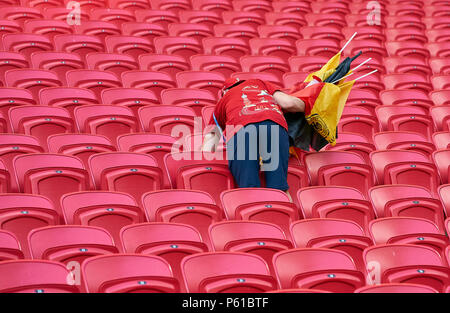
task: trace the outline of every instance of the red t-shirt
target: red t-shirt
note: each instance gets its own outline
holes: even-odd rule
[[[278,124],[287,130],[288,127],[281,108],[275,101],[272,95],[276,91],[281,89],[271,83],[256,79],[251,79],[243,82],[227,91],[217,104],[214,113],[217,121],[223,132],[226,133],[227,140],[231,139],[234,134],[241,128],[247,124],[260,122],[266,120],[270,120]],[[210,124],[215,124],[214,117],[211,117]]]

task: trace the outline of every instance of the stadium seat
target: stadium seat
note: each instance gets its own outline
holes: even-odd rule
[[[197,116],[201,116],[202,109],[207,106],[215,105],[217,102],[216,97],[217,96],[206,90],[199,89],[193,88],[169,88],[171,89],[166,89],[161,92],[161,102],[165,104],[170,104],[180,106],[184,106],[192,108]]]
[[[248,25],[223,24],[217,24],[213,26],[215,37],[238,38],[242,39],[247,42],[249,39],[258,37],[257,27]]]
[[[361,134],[371,143],[373,142],[373,135],[379,131],[379,124],[377,119],[370,110],[364,107],[362,107],[358,106],[345,106],[338,127],[338,132],[345,132]]]
[[[156,10],[138,10],[135,12],[136,20],[139,22],[143,22],[155,24],[162,26],[166,28],[170,23],[174,23],[179,22],[179,18],[177,13],[166,10]]]
[[[14,52],[8,52],[4,51],[6,52],[0,52],[0,87],[2,87],[6,86],[6,83],[4,78],[5,76],[5,72],[12,69],[19,69],[28,68],[29,64],[27,60],[23,54]]]
[[[90,293],[170,293],[179,292],[179,283],[173,276],[171,268],[168,262],[161,257],[137,254],[115,254],[92,257],[82,263],[82,274],[85,279],[85,288]]]
[[[439,91],[434,91],[430,93],[430,97],[435,105],[438,106],[450,105],[450,91],[446,90],[437,90]]]
[[[138,59],[139,59],[140,69],[146,71],[164,72],[171,75],[172,79],[175,80],[175,74],[182,71],[187,71],[191,69],[190,65],[183,56],[172,54],[141,54]]]
[[[21,250],[20,244],[15,235],[11,232],[3,230],[0,230],[0,261],[15,260],[24,258],[24,254]]]
[[[149,9],[151,8],[151,4],[147,1],[143,0],[133,1],[135,0],[108,0],[108,2],[109,6],[115,8],[126,9],[132,11],[137,11],[143,9]]]
[[[415,107],[422,108],[425,113],[428,113],[429,108],[434,105],[430,99],[427,93],[422,90],[402,89],[395,89],[393,90],[384,90],[380,92],[380,98],[383,105],[392,105],[411,106]]]
[[[172,54],[182,56],[187,61],[191,55],[203,53],[201,42],[197,39],[191,37],[175,36],[162,36],[154,38],[154,43],[157,54]]]
[[[444,209],[446,216],[450,216],[450,199],[448,191],[450,190],[450,184],[444,184],[446,185],[441,185],[438,189],[438,191],[439,197],[444,207]],[[450,229],[449,219],[447,219],[446,222],[447,234],[448,232],[449,227]]]
[[[390,294],[395,293],[407,294],[414,293],[421,293],[419,294],[428,293],[438,293],[438,291],[430,287],[423,285],[404,283],[400,284],[394,283],[389,284],[382,284],[362,287],[355,290],[355,293],[386,293]]]
[[[279,190],[262,188],[241,188],[237,189],[223,191],[220,196],[221,202],[228,220],[242,220],[259,221],[273,223],[282,228],[289,240],[290,238],[289,227],[290,223],[303,217],[294,204],[290,202],[289,197],[283,192]]]
[[[5,78],[6,86],[10,87],[21,88],[29,90],[33,95],[34,99],[37,100],[39,92],[42,88],[49,87],[53,87],[60,86],[61,83],[57,75],[52,71],[29,69],[13,69],[5,72]]]
[[[334,292],[343,293],[353,292],[356,289],[365,285],[365,276],[357,270],[354,262],[348,254],[342,251],[332,249],[310,248],[297,248],[276,253],[273,258],[274,265],[278,282],[282,289],[295,288],[301,288],[316,289]]]
[[[260,256],[266,261],[273,276],[275,274],[272,262],[272,257],[276,252],[292,248],[293,246],[286,236],[282,229],[277,225],[269,223],[257,221],[225,221],[212,224],[209,228],[209,232],[214,251],[219,251],[242,252],[255,254]]]
[[[6,188],[5,180],[7,175],[6,172],[10,173],[9,178],[10,188],[11,192],[17,192],[18,188],[16,180],[14,177],[13,159],[18,155],[32,153],[41,153],[45,150],[40,146],[39,141],[35,138],[31,136],[24,135],[18,134],[10,134],[6,133],[4,134],[0,134],[0,161],[2,164],[2,170],[0,176],[2,179],[2,188]]]
[[[92,9],[105,7],[106,5],[106,0],[80,0],[79,2],[81,10],[85,10],[88,12]]]
[[[379,151],[375,151],[370,154],[371,161],[378,180],[378,184],[408,184],[426,187],[435,196],[435,191],[440,181],[437,170],[434,164],[430,161],[428,157],[419,152],[403,150],[381,150]]]
[[[42,13],[45,19],[51,20],[66,21],[68,17],[73,20],[75,19],[75,15],[73,12],[73,8],[61,7],[61,5],[56,5],[58,6],[49,6],[42,10]],[[79,15],[80,13],[80,20],[89,20],[89,13],[83,10],[80,10]],[[49,3],[45,0],[43,0],[44,2],[45,3]]]
[[[435,164],[442,182],[444,184],[450,183],[449,176],[450,178],[450,149],[445,149],[447,150],[438,150],[433,153],[433,160]]]
[[[272,4],[275,13],[276,12],[282,12],[301,13],[307,13],[311,12],[311,9],[310,2],[306,1],[276,1],[272,2]],[[299,14],[297,15],[301,15],[303,14]]]
[[[131,56],[121,53],[89,53],[86,57],[87,68],[93,70],[109,71],[115,74],[120,78],[121,73],[125,71],[136,70],[139,68],[138,63]]]
[[[309,176],[311,181],[311,185],[316,186],[343,186],[352,187],[357,189],[366,195],[369,188],[375,184],[375,181],[372,169],[369,164],[367,164],[361,156],[355,153],[342,151],[324,151],[319,153],[309,154],[305,156],[305,161]]]
[[[55,49],[62,52],[76,53],[80,55],[84,59],[87,53],[94,52],[102,52],[105,50],[103,42],[100,38],[94,35],[67,34],[65,35],[58,35],[54,37]]]
[[[149,106],[141,107],[138,111],[138,113],[142,128],[145,132],[149,132],[167,134],[177,138],[181,136],[193,133],[198,129],[200,132],[202,129],[195,117],[195,111],[188,107],[184,107],[169,105],[159,105],[157,106]]]
[[[31,258],[30,254],[27,237],[31,229],[60,224],[61,220],[59,213],[54,207],[49,199],[39,195],[23,194],[16,193],[12,194],[2,193],[0,196],[0,211],[1,229],[13,233],[19,242],[21,250],[25,258]]]
[[[348,220],[325,218],[318,218],[316,219],[308,219],[297,221],[291,224],[290,229],[292,235],[292,239],[296,248],[323,248],[340,250],[349,254],[355,263],[357,270],[363,273],[367,271],[362,256],[363,250],[373,244],[371,239],[365,235],[365,231],[356,223]]]
[[[188,0],[153,0],[151,1],[152,7],[152,9],[159,10],[169,11],[177,13],[180,11],[186,10],[190,10],[191,8],[191,2]]]
[[[277,25],[284,26],[282,25],[289,26],[299,28],[303,27],[307,24],[303,16],[299,14],[292,12],[268,12],[266,13],[265,14],[265,19],[267,23],[267,25]]]
[[[398,57],[403,56],[401,57],[415,58],[419,60],[423,60],[430,57],[430,51],[425,47],[424,47],[423,43],[415,41],[390,41],[385,43],[387,52],[391,57],[398,56]]]
[[[449,149],[450,147],[450,132],[437,132],[433,134],[433,140],[434,144],[437,149]]]
[[[118,35],[122,34],[120,28],[115,24],[111,22],[107,22],[98,20],[91,20],[85,21],[79,25],[73,25],[75,34],[86,35],[92,35],[97,37],[104,42],[106,36]]]
[[[174,37],[179,37],[192,38],[198,40],[200,43],[203,38],[214,36],[213,30],[212,26],[207,25],[200,23],[171,23],[168,27],[168,35]]]
[[[73,132],[74,128],[71,116],[69,112],[62,108],[45,106],[29,105],[24,106],[18,106],[14,107],[9,110],[9,118],[11,123],[11,127],[14,133],[19,133],[34,136],[39,140],[41,146],[47,151],[47,137],[53,134],[62,133],[68,133]]]
[[[0,285],[0,292],[5,293],[78,293],[79,289],[75,285],[71,278],[74,275],[67,269],[65,265],[58,262],[39,260],[16,260],[14,261],[6,261],[0,263],[0,274],[2,278]],[[68,285],[68,282],[73,283]]]
[[[183,72],[176,73],[177,88],[194,88],[207,90],[213,93],[213,94],[217,94],[221,90],[223,86],[223,82],[225,81],[226,77],[222,74],[218,72],[200,71],[187,71]]]
[[[306,219],[315,218],[330,218],[348,220],[355,222],[366,232],[370,220],[374,219],[375,215],[372,206],[365,198],[361,192],[353,188],[346,187],[320,186],[315,187],[308,187],[300,189],[296,195],[298,200],[300,210]]]
[[[437,74],[448,75],[450,74],[450,60],[447,58],[431,58],[429,62],[430,66],[430,67],[432,70],[433,74]]]
[[[317,13],[338,13],[344,15],[349,14],[350,12],[347,3],[343,2],[344,3],[335,2],[331,2],[326,5],[320,2],[312,2],[311,5],[312,12]]]
[[[286,61],[290,57],[296,54],[296,48],[292,46],[292,44],[289,40],[280,38],[252,38],[249,42],[253,55],[259,55],[279,57]]]
[[[380,104],[380,99],[378,95],[376,95],[372,92],[366,89],[364,89],[352,88],[352,91],[348,97],[346,107],[352,106],[358,106],[366,109],[370,112],[375,113],[375,107]]]
[[[72,34],[72,29],[66,21],[55,20],[49,19],[51,20],[41,19],[32,19],[24,22],[23,31],[30,34],[43,35],[47,37],[52,40],[55,35],[64,34]]]
[[[241,72],[241,66],[239,62],[235,60],[232,56],[226,55],[194,55],[190,57],[190,62],[192,66],[192,71],[212,71],[220,73],[224,75],[224,77],[228,77],[235,72]]]
[[[231,1],[227,0],[192,0],[192,5],[193,9],[197,10],[206,11],[212,11],[217,13],[221,13],[224,11],[232,10],[232,8]]]
[[[140,54],[146,53],[150,53],[154,52],[154,48],[152,42],[146,38],[134,36],[121,36],[118,35],[114,36],[107,36],[105,39],[105,46],[108,52],[111,53],[124,54],[133,57],[137,61]]]
[[[233,74],[232,73],[231,78],[239,78],[240,80],[259,79],[264,81],[268,81],[275,85],[279,87],[283,87],[283,85],[282,80],[278,79],[280,78],[274,74],[266,72],[237,72]]]
[[[449,115],[450,109],[450,105],[445,105],[447,106],[440,106],[434,107],[430,109],[430,114],[438,131],[450,131],[450,120]]]
[[[384,64],[387,70],[388,75],[389,74],[404,73],[408,73],[415,74],[419,75],[426,79],[432,72],[428,62],[427,57],[422,59],[411,56],[392,56],[384,58]]]
[[[370,75],[360,79],[354,83],[354,88],[367,90],[372,92],[375,96],[378,96],[381,91],[390,88],[387,88],[384,84],[380,74],[377,72]]]
[[[270,274],[268,267],[264,259],[257,255],[238,252],[213,252],[211,253],[200,253],[185,257],[182,261],[181,266],[182,271],[186,288],[189,293],[220,293],[224,292],[243,293],[249,293],[262,292],[277,289],[277,284],[274,278]]]
[[[218,55],[225,55],[234,57],[237,62],[240,57],[245,55],[250,54],[250,49],[249,45],[247,41],[241,38],[214,37],[209,37],[202,40],[203,45],[205,54]]]
[[[120,233],[121,242],[123,249],[126,253],[133,253],[159,256],[166,260],[170,265],[174,276],[179,282],[183,281],[180,264],[182,259],[187,256],[197,253],[208,252],[208,248],[202,240],[200,233],[193,227],[189,225],[176,223],[142,223],[140,224],[134,224],[123,227]],[[180,289],[181,292],[186,292],[184,284],[181,284]]]
[[[210,243],[208,228],[210,224],[221,221],[224,216],[223,211],[219,208],[211,195],[203,191],[197,190],[186,190],[180,188],[176,190],[159,190],[147,193],[142,196],[143,207],[148,221],[153,222],[178,223],[189,225],[198,230],[204,242],[211,251],[211,241]]]
[[[284,73],[290,70],[289,66],[285,60],[279,57],[273,56],[245,56],[240,58],[240,62],[242,69],[242,71],[247,72],[257,72],[270,73],[275,75],[281,80]]]
[[[80,106],[84,105],[97,104],[98,102],[97,98],[94,92],[88,89],[81,88],[63,87],[50,87],[48,88],[44,88],[39,91],[39,99],[41,105],[45,105],[64,108],[70,112],[72,117],[74,108]]]
[[[427,93],[431,91],[432,87],[427,78],[423,77],[422,75],[409,73],[398,73],[396,74],[389,74],[384,76],[383,81],[385,85],[386,89],[417,89],[422,90]]]
[[[254,12],[236,11],[227,11],[222,13],[223,23],[224,24],[242,25],[246,25],[254,27],[256,27],[260,25],[264,25],[266,22],[262,14]]]
[[[339,50],[339,46],[334,40],[328,39],[303,39],[296,41],[296,44],[298,55],[303,56],[322,56],[330,58],[336,54]]]
[[[175,83],[170,75],[166,73],[157,71],[128,71],[121,74],[122,78],[123,86],[129,88],[138,88],[145,89],[153,91],[155,95],[159,98],[160,94],[163,89],[172,88],[176,87]]]
[[[0,114],[4,116],[5,120],[7,119],[8,115],[8,110],[13,107],[18,106],[37,104],[32,94],[29,90],[18,88],[4,88],[0,88]],[[7,125],[8,130],[11,126]]]
[[[426,219],[410,217],[388,217],[371,221],[369,228],[370,235],[375,244],[411,244],[427,246],[437,251],[440,255],[444,256],[445,249],[449,244],[449,239],[434,223]]]
[[[103,21],[113,23],[120,28],[121,23],[136,21],[133,13],[125,9],[113,8],[96,8],[89,11],[90,20],[99,21]]]
[[[431,136],[434,131],[434,127],[429,115],[425,113],[423,109],[411,106],[379,106],[375,109],[382,131],[406,131],[419,133],[426,137],[429,140],[431,140]]]
[[[387,28],[415,28],[419,30],[425,30],[426,26],[423,22],[426,18],[425,17],[422,21],[422,18],[418,16],[408,15],[405,15],[401,16],[386,16],[385,19],[386,24]]]
[[[370,160],[369,156],[370,152],[376,150],[375,146],[367,140],[367,138],[362,135],[354,133],[347,133],[343,132],[339,134],[336,143],[334,146],[329,145],[325,146],[324,151],[346,151],[355,153],[359,155],[364,159],[367,164],[370,164]]]
[[[0,36],[2,36],[4,34],[14,33],[18,33],[22,32],[22,28],[20,24],[20,23],[17,22],[12,20],[0,18]]]
[[[442,293],[449,281],[450,270],[445,264],[438,253],[434,250],[428,247],[415,245],[402,244],[393,244],[391,245],[379,245],[367,248],[364,252],[364,258],[367,265],[375,267],[379,273],[376,277],[369,279],[376,283],[415,283],[431,287]]]
[[[88,158],[92,155],[98,153],[116,151],[113,143],[105,137],[100,135],[82,134],[72,134],[58,134],[49,136],[47,140],[49,149],[49,152],[54,153],[70,155],[78,157],[83,163],[86,169],[89,169]]]
[[[431,155],[435,149],[434,145],[421,134],[417,133],[402,131],[393,132],[392,130],[387,132],[382,132],[374,134],[374,142],[377,150],[388,150],[393,149],[410,150],[419,152],[423,154],[428,157],[431,157]]]
[[[164,26],[157,24],[148,23],[140,22],[129,22],[121,24],[122,32],[123,36],[130,36],[141,37],[147,39],[151,44],[153,41],[153,39],[159,36],[168,36],[167,30]],[[140,10],[136,11],[136,15],[137,14]]]
[[[36,8],[34,8],[23,6],[15,6],[17,5],[11,6],[12,5],[4,7],[0,13],[0,18],[3,19],[12,20],[17,22],[23,25],[24,21],[32,19],[43,19],[43,16],[40,10]]]
[[[81,191],[65,194],[61,198],[61,205],[63,212],[65,223],[68,225],[80,225],[100,227],[107,231],[113,238],[117,248],[121,251],[120,240],[119,233],[122,227],[130,224],[144,222],[145,217],[142,211],[138,206],[136,201],[128,194],[119,192],[107,191]]]
[[[11,191],[11,186],[10,188],[11,183],[11,179],[12,181],[14,179],[10,173],[9,174],[8,168],[7,168],[2,160],[0,160],[0,192],[5,193]]]
[[[120,134],[139,132],[140,129],[139,124],[131,109],[123,106],[107,105],[87,105],[83,106],[80,106],[74,109],[74,114],[77,127],[81,133],[88,133],[96,135],[102,135],[108,138],[112,143],[116,144],[116,139]]]
[[[370,193],[369,193],[371,202],[378,218],[387,217],[412,217],[426,219],[434,223],[442,232],[444,228],[444,210],[440,201],[433,197],[431,193],[425,188],[412,185],[383,185],[371,188]]]
[[[288,61],[293,72],[313,72],[319,70],[322,66],[326,64],[328,60],[328,58],[324,56],[291,56]]]
[[[431,79],[434,90],[448,90],[450,87],[450,75],[435,75],[431,77]]]
[[[373,25],[368,26],[366,25],[367,26],[353,27],[348,26],[343,28],[342,29],[342,34],[343,34],[345,38],[349,38],[356,32],[357,32],[356,37],[355,35],[354,39],[359,40],[364,40],[379,41],[380,43],[385,42],[386,38],[384,33],[382,29],[373,27]],[[387,29],[386,32],[388,31]]]
[[[110,88],[102,91],[101,95],[102,103],[106,104],[110,104],[120,106],[127,107],[132,110],[134,115],[137,117],[137,113],[139,108],[144,106],[149,105],[159,104],[159,100],[156,96],[151,90],[147,90],[135,88]]]
[[[217,12],[216,8],[224,3],[223,2],[214,7],[210,10],[184,10],[179,12],[178,15],[181,23],[193,23],[205,25],[212,27],[216,24],[220,24],[224,22],[223,21],[221,13]]]
[[[341,14],[337,13],[309,13],[305,14],[305,19],[307,23],[308,26],[322,26],[333,27],[339,29],[343,28],[343,27],[347,26],[346,18]]]
[[[117,146],[120,151],[128,152],[143,153],[153,156],[164,173],[164,188],[170,188],[171,186],[166,169],[164,167],[164,159],[165,155],[171,153],[173,147],[177,142],[176,138],[170,136],[165,134],[139,133],[134,134],[126,134],[118,136],[117,141]]]
[[[77,87],[89,89],[95,93],[98,100],[100,101],[101,97],[101,91],[108,88],[121,87],[122,85],[120,81],[114,73],[106,71],[94,70],[71,70],[66,73],[67,82],[69,87]]]
[[[432,42],[426,44],[425,47],[429,52],[431,56],[431,57],[442,58],[448,58],[450,55],[450,50],[445,44],[445,42]]]
[[[262,0],[233,0],[232,3],[233,7],[235,11],[249,12],[253,12],[261,14],[272,11],[272,6],[270,1]]]
[[[335,41],[338,45],[341,41],[345,39],[346,38],[342,35],[341,31],[333,27],[321,26],[305,26],[300,29],[303,38],[306,39],[330,39]]]
[[[31,63],[34,69],[42,69],[52,71],[56,73],[63,86],[67,85],[66,76],[66,72],[70,70],[84,69],[84,63],[79,55],[74,53],[58,52],[48,52],[43,51],[32,53],[31,58]]]

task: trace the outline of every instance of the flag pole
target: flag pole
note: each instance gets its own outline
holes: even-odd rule
[[[355,70],[359,67],[365,63],[369,60],[371,59],[366,60],[364,63],[362,63],[353,69],[351,73],[339,79],[332,82],[331,83],[333,84],[346,78],[354,74],[355,73],[354,70]],[[373,71],[355,79],[355,81],[361,78],[365,77],[378,71],[377,69]]]
[[[355,32],[346,43],[339,52],[338,54],[343,52],[343,51],[347,46],[353,39],[357,34],[357,32]]]
[[[372,59],[373,58],[368,58],[368,59],[364,61],[353,69],[349,70],[353,72],[354,71],[365,64],[366,63]]]
[[[370,75],[378,71],[376,68],[375,70],[368,73],[355,79],[355,81],[359,80],[360,79]]]

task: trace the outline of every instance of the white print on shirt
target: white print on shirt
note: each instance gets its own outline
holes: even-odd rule
[[[246,92],[249,94],[253,92],[259,92],[254,96],[258,97],[256,101],[251,101],[246,93],[242,93],[241,97],[244,105],[239,115],[251,115],[270,110],[274,111],[280,114],[283,114],[275,103],[273,99],[272,95],[269,94],[267,90],[261,90],[256,86],[245,86],[242,90],[246,89]]]

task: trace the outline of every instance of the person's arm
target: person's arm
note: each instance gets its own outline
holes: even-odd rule
[[[276,91],[273,93],[273,97],[277,104],[281,107],[284,112],[305,112],[305,102],[300,99],[296,97],[287,94],[280,91]]]
[[[203,137],[202,151],[207,152],[215,152],[215,150],[220,140],[220,132],[216,125],[209,132],[205,134],[204,139]]]

